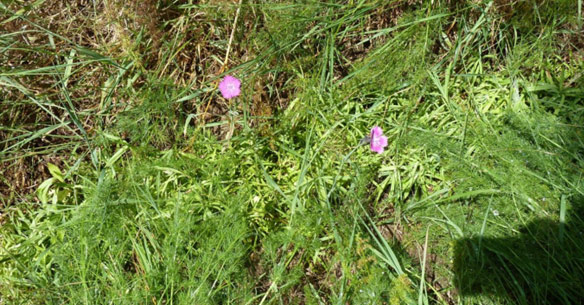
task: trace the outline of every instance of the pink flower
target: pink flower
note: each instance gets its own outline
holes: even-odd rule
[[[383,133],[382,129],[378,126],[374,126],[371,130],[370,139],[370,146],[371,150],[376,152],[380,154],[384,151],[384,147],[388,146],[388,141],[386,136],[383,135]]]
[[[230,75],[226,75],[223,80],[219,83],[219,89],[222,95],[225,99],[230,99],[235,97],[239,95],[240,93],[240,84],[241,84],[240,80]]]

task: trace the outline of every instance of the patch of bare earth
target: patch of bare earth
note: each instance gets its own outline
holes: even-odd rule
[[[288,289],[283,300],[284,304],[306,304],[305,287],[311,286],[318,293],[321,300],[326,302],[331,292],[330,287],[334,287],[336,279],[342,276],[341,266],[339,262],[332,264],[330,260],[336,255],[331,251],[322,254],[322,259],[317,262],[311,263],[306,258],[307,253],[304,249],[294,250],[294,245],[290,244],[286,249],[280,248],[277,253],[279,261],[288,255],[290,251],[295,251],[293,257],[289,259],[289,263],[286,268],[287,271],[294,272],[293,270],[301,270],[302,274],[298,282]],[[272,283],[270,275],[273,270],[271,265],[266,265],[262,264],[261,256],[264,252],[260,249],[251,253],[249,260],[249,271],[254,277],[258,279],[255,290],[259,294],[268,292]],[[326,265],[333,265],[327,269]]]
[[[436,299],[444,301],[450,304],[456,304],[456,296],[451,284],[451,280],[440,272],[440,268],[447,269],[451,267],[451,263],[447,262],[443,254],[437,253],[432,241],[437,237],[430,237],[427,247],[425,249],[425,240],[418,240],[414,237],[414,231],[424,230],[422,228],[413,224],[405,226],[399,221],[390,222],[389,220],[395,218],[395,210],[393,206],[389,205],[376,210],[370,211],[376,215],[380,215],[377,219],[378,229],[385,239],[399,245],[407,254],[410,258],[414,265],[421,269],[422,263],[425,259],[425,269],[424,271],[426,283],[432,287],[427,288],[428,295],[434,295]]]

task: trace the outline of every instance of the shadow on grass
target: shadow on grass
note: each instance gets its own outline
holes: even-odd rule
[[[456,242],[454,266],[455,276],[455,285],[462,296],[485,296],[500,304],[504,303],[521,304],[584,304],[584,198],[575,198],[573,209],[568,211],[569,222],[558,222],[546,219],[537,219],[519,229],[519,234],[502,238],[477,237],[460,239]]]

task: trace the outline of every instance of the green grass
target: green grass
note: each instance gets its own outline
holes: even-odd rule
[[[300,1],[149,1],[128,5],[116,0],[90,4],[78,0],[60,4],[42,0],[23,6],[18,0],[0,3],[0,50],[0,89],[4,98],[0,106],[0,304],[580,304],[584,298],[584,247],[581,242],[584,225],[584,78],[581,1]],[[374,124],[382,127],[390,145],[379,155],[358,144]],[[216,84],[227,72],[242,79],[242,95],[228,102],[220,97]]]

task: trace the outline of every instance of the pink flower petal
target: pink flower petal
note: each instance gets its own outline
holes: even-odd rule
[[[388,143],[388,140],[386,136],[380,136],[379,139],[380,145],[383,147],[387,147]]]
[[[230,99],[235,97],[239,95],[240,93],[240,87],[241,83],[240,80],[230,75],[226,75],[219,85],[219,89],[222,95],[225,99]]]
[[[388,145],[388,141],[387,137],[383,135],[382,129],[378,126],[374,126],[371,131],[370,147],[372,151],[379,153],[379,154],[383,152],[385,147]]]
[[[381,136],[383,134],[382,129],[378,126],[374,126],[371,130],[371,138],[375,137],[376,136]]]

